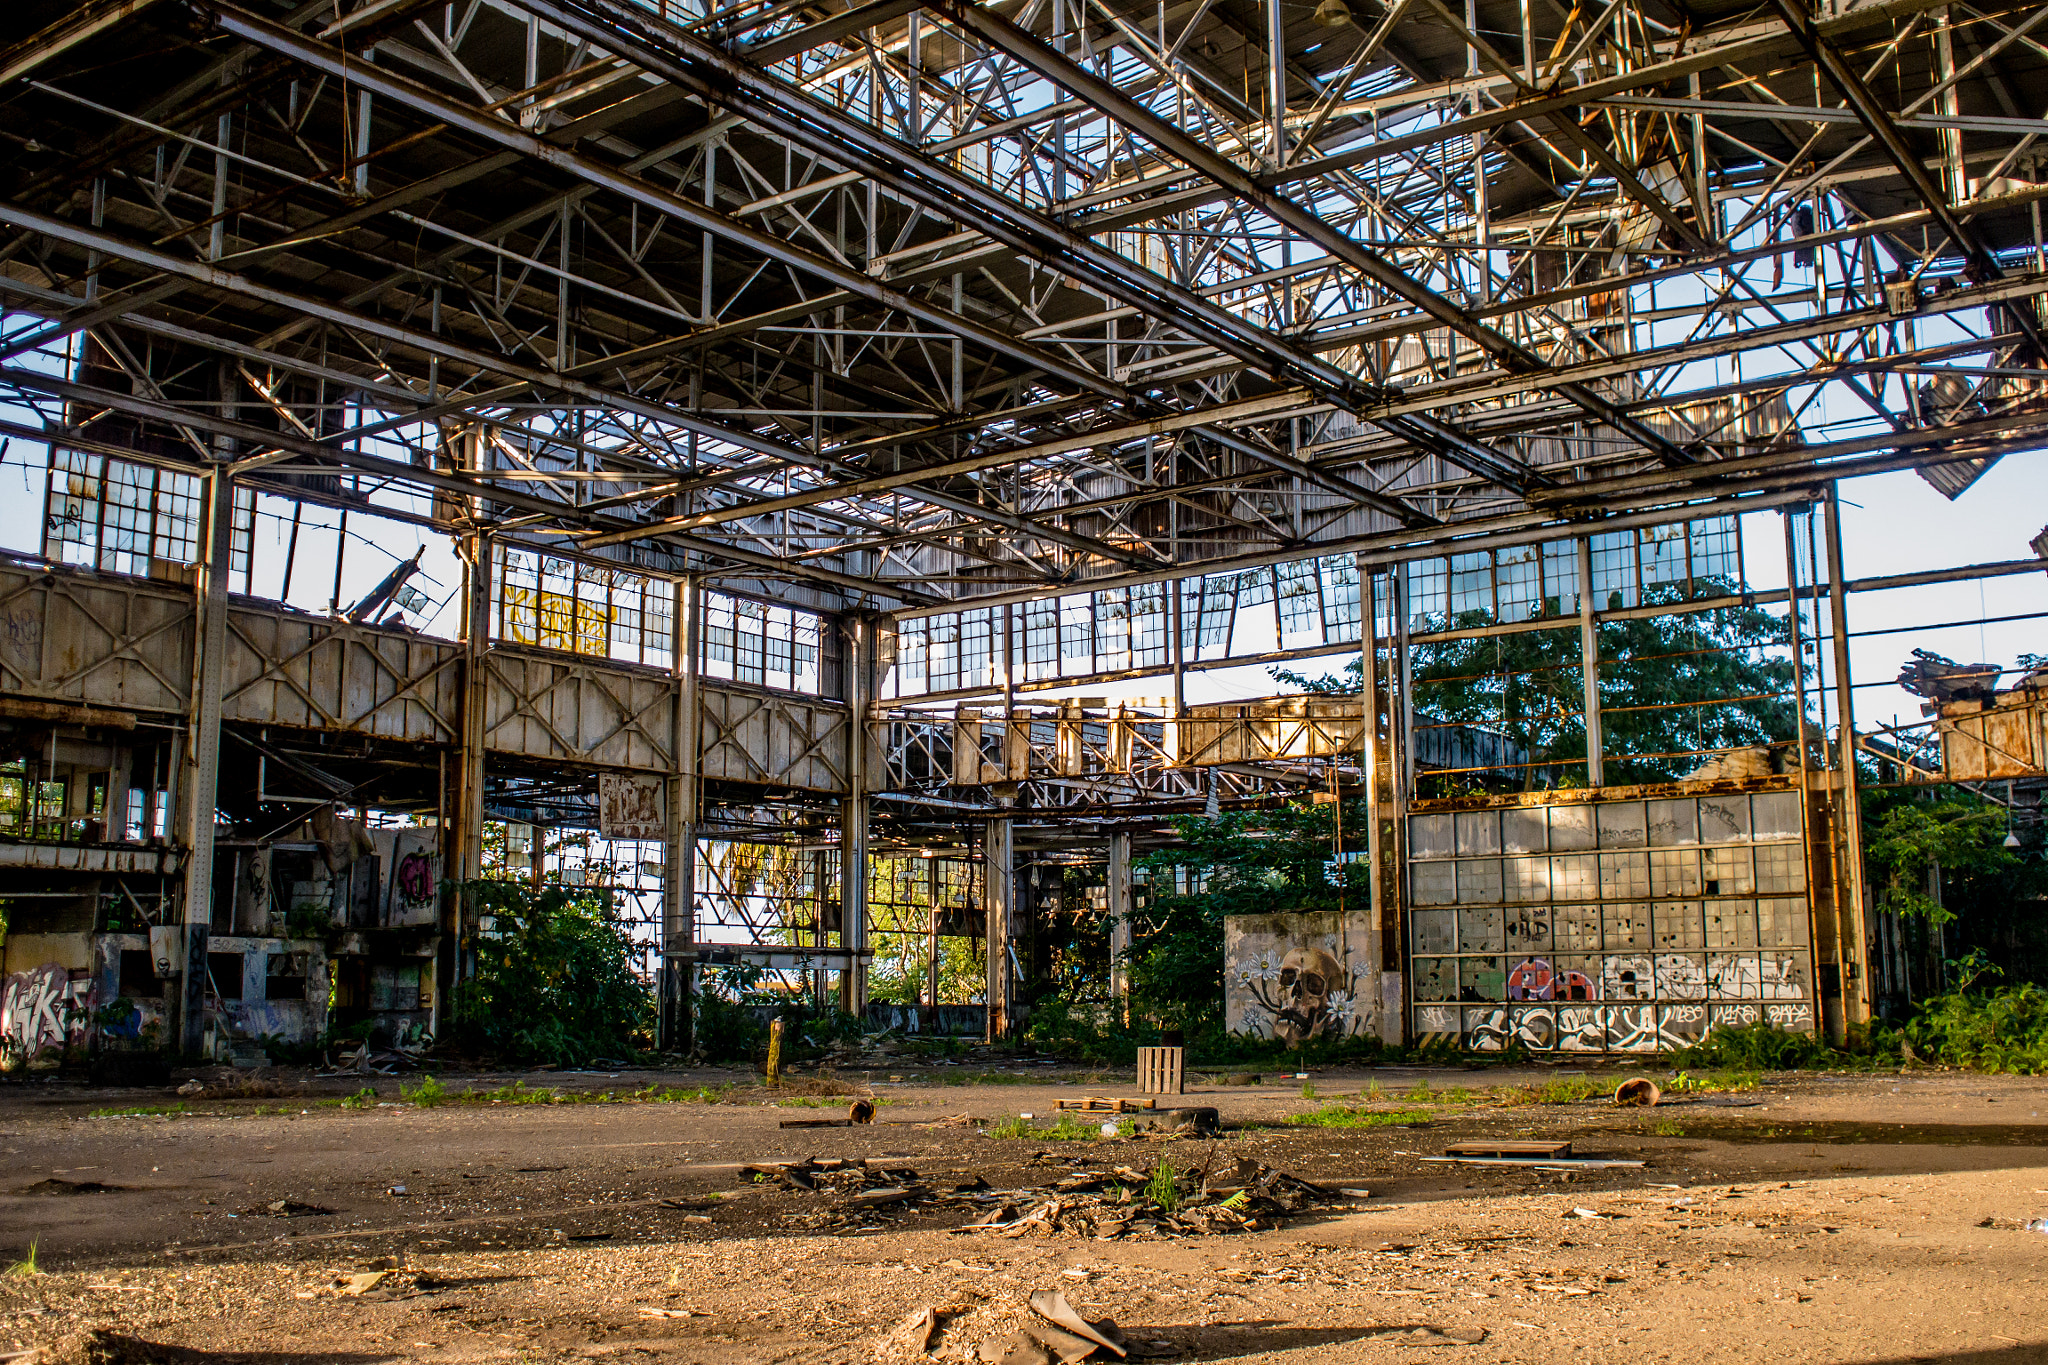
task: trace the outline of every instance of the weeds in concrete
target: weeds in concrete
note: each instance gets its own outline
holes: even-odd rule
[[[1181,1196],[1177,1181],[1180,1173],[1166,1157],[1162,1156],[1157,1163],[1144,1190],[1144,1195],[1154,1203],[1164,1213],[1171,1214],[1178,1206]]]
[[[96,1118],[141,1117],[175,1117],[189,1114],[193,1111],[184,1101],[171,1104],[115,1107],[97,1109],[90,1112],[88,1117]]]
[[[24,1258],[11,1264],[4,1273],[11,1277],[32,1277],[42,1274],[38,1260],[39,1243],[32,1241]]]
[[[1290,1125],[1329,1128],[1370,1128],[1386,1126],[1405,1126],[1429,1122],[1434,1115],[1430,1110],[1413,1108],[1394,1110],[1370,1109],[1331,1103],[1320,1109],[1290,1116],[1287,1121]]]
[[[817,1109],[824,1108],[839,1109],[847,1107],[850,1102],[847,1096],[783,1096],[774,1101],[775,1107]],[[874,1097],[869,1102],[878,1107],[898,1104],[898,1100],[888,1097]]]
[[[427,1108],[436,1107],[449,1102],[451,1095],[436,1076],[428,1075],[409,1085],[403,1083],[399,1086],[401,1098],[418,1107]]]
[[[1061,1111],[1051,1124],[1040,1125],[1021,1115],[993,1124],[982,1130],[984,1136],[996,1138],[1070,1142],[1103,1140],[1105,1136],[1101,1130],[1101,1120],[1087,1116],[1079,1117],[1073,1112]],[[1132,1129],[1129,1121],[1117,1121],[1115,1127],[1116,1136],[1127,1136]]]
[[[1688,1070],[1680,1070],[1661,1088],[1672,1094],[1735,1092],[1755,1091],[1762,1084],[1759,1072],[1746,1070],[1717,1070],[1696,1073]]]
[[[1505,1089],[1498,1095],[1502,1104],[1509,1106],[1570,1104],[1608,1096],[1615,1082],[1589,1076],[1555,1078],[1539,1086],[1530,1085]]]

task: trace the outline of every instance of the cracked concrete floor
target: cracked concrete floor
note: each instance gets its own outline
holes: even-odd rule
[[[1287,1086],[1196,1086],[1187,1102],[1218,1106],[1228,1131],[1214,1142],[1136,1138],[1071,1144],[984,1136],[957,1120],[1050,1114],[1057,1099],[1129,1088],[1034,1068],[979,1086],[876,1078],[881,1120],[869,1128],[781,1129],[781,1120],[831,1115],[833,1100],[772,1102],[750,1087],[717,1102],[403,1107],[390,1080],[380,1108],[322,1106],[349,1086],[284,1077],[273,1097],[194,1101],[180,1117],[103,1113],[166,1103],[163,1095],[16,1084],[0,1088],[0,1260],[35,1252],[42,1274],[0,1277],[0,1354],[52,1349],[94,1326],[190,1351],[184,1360],[845,1362],[919,1359],[896,1328],[924,1306],[939,1311],[934,1357],[956,1360],[1016,1326],[1032,1289],[1057,1288],[1088,1318],[1112,1317],[1149,1359],[1315,1361],[2048,1361],[2041,1281],[2048,1239],[2023,1224],[2048,1212],[2048,1084],[1955,1073],[1772,1077],[1758,1092],[1629,1111],[1601,1103],[1505,1106],[1453,1091],[1556,1078],[1558,1070],[1318,1072],[1315,1101]],[[1372,1192],[1256,1231],[1190,1239],[1043,1237],[955,1231],[975,1214],[957,1203],[882,1209],[832,1225],[837,1196],[748,1181],[743,1164],[800,1157],[879,1158],[928,1182],[1040,1187],[1059,1174],[1034,1152],[1149,1169],[1162,1157],[1185,1170],[1244,1155],[1313,1180]],[[1579,1154],[1644,1161],[1644,1166],[1572,1173],[1425,1163],[1450,1142],[1473,1138],[1569,1138]],[[1297,1128],[1284,1120],[1377,1083],[1399,1127]],[[729,1073],[528,1076],[530,1083],[584,1091],[731,1082]],[[1409,1345],[1400,1333],[1418,1325],[1485,1333],[1476,1344]],[[348,1293],[349,1276],[402,1258],[404,1267],[364,1294]],[[278,1217],[278,1200],[324,1211]]]

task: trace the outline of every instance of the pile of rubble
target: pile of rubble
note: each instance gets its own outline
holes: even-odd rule
[[[1364,1190],[1333,1190],[1243,1157],[1221,1170],[1177,1171],[1164,1163],[1148,1173],[1125,1165],[1098,1164],[1087,1157],[1038,1152],[1033,1164],[1066,1168],[1063,1175],[1039,1185],[994,1190],[983,1180],[938,1184],[923,1182],[915,1169],[866,1160],[816,1159],[750,1165],[742,1170],[743,1178],[830,1197],[829,1206],[787,1218],[792,1225],[815,1229],[871,1227],[890,1214],[913,1208],[954,1208],[977,1215],[953,1231],[962,1234],[1069,1236],[1098,1238],[1206,1236],[1271,1228],[1293,1213],[1367,1196]]]

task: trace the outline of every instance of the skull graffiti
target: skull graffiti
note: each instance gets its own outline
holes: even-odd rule
[[[1296,947],[1281,960],[1274,991],[1261,982],[1256,989],[1261,1001],[1273,1014],[1272,1032],[1274,1039],[1297,1047],[1310,1039],[1343,1029],[1343,1021],[1332,1007],[1333,997],[1345,994],[1350,981],[1344,966],[1330,953],[1320,949]]]

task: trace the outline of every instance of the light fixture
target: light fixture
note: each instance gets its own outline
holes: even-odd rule
[[[1355,17],[1345,0],[1321,0],[1314,13],[1313,19],[1316,24],[1326,27],[1339,27],[1356,22]]]
[[[930,847],[922,847],[919,852],[920,857],[926,859],[933,859],[937,857],[937,849]]]
[[[2003,846],[2007,849],[2017,849],[2021,847],[2021,841],[2016,833],[2009,829],[2008,833],[2003,841]]]

